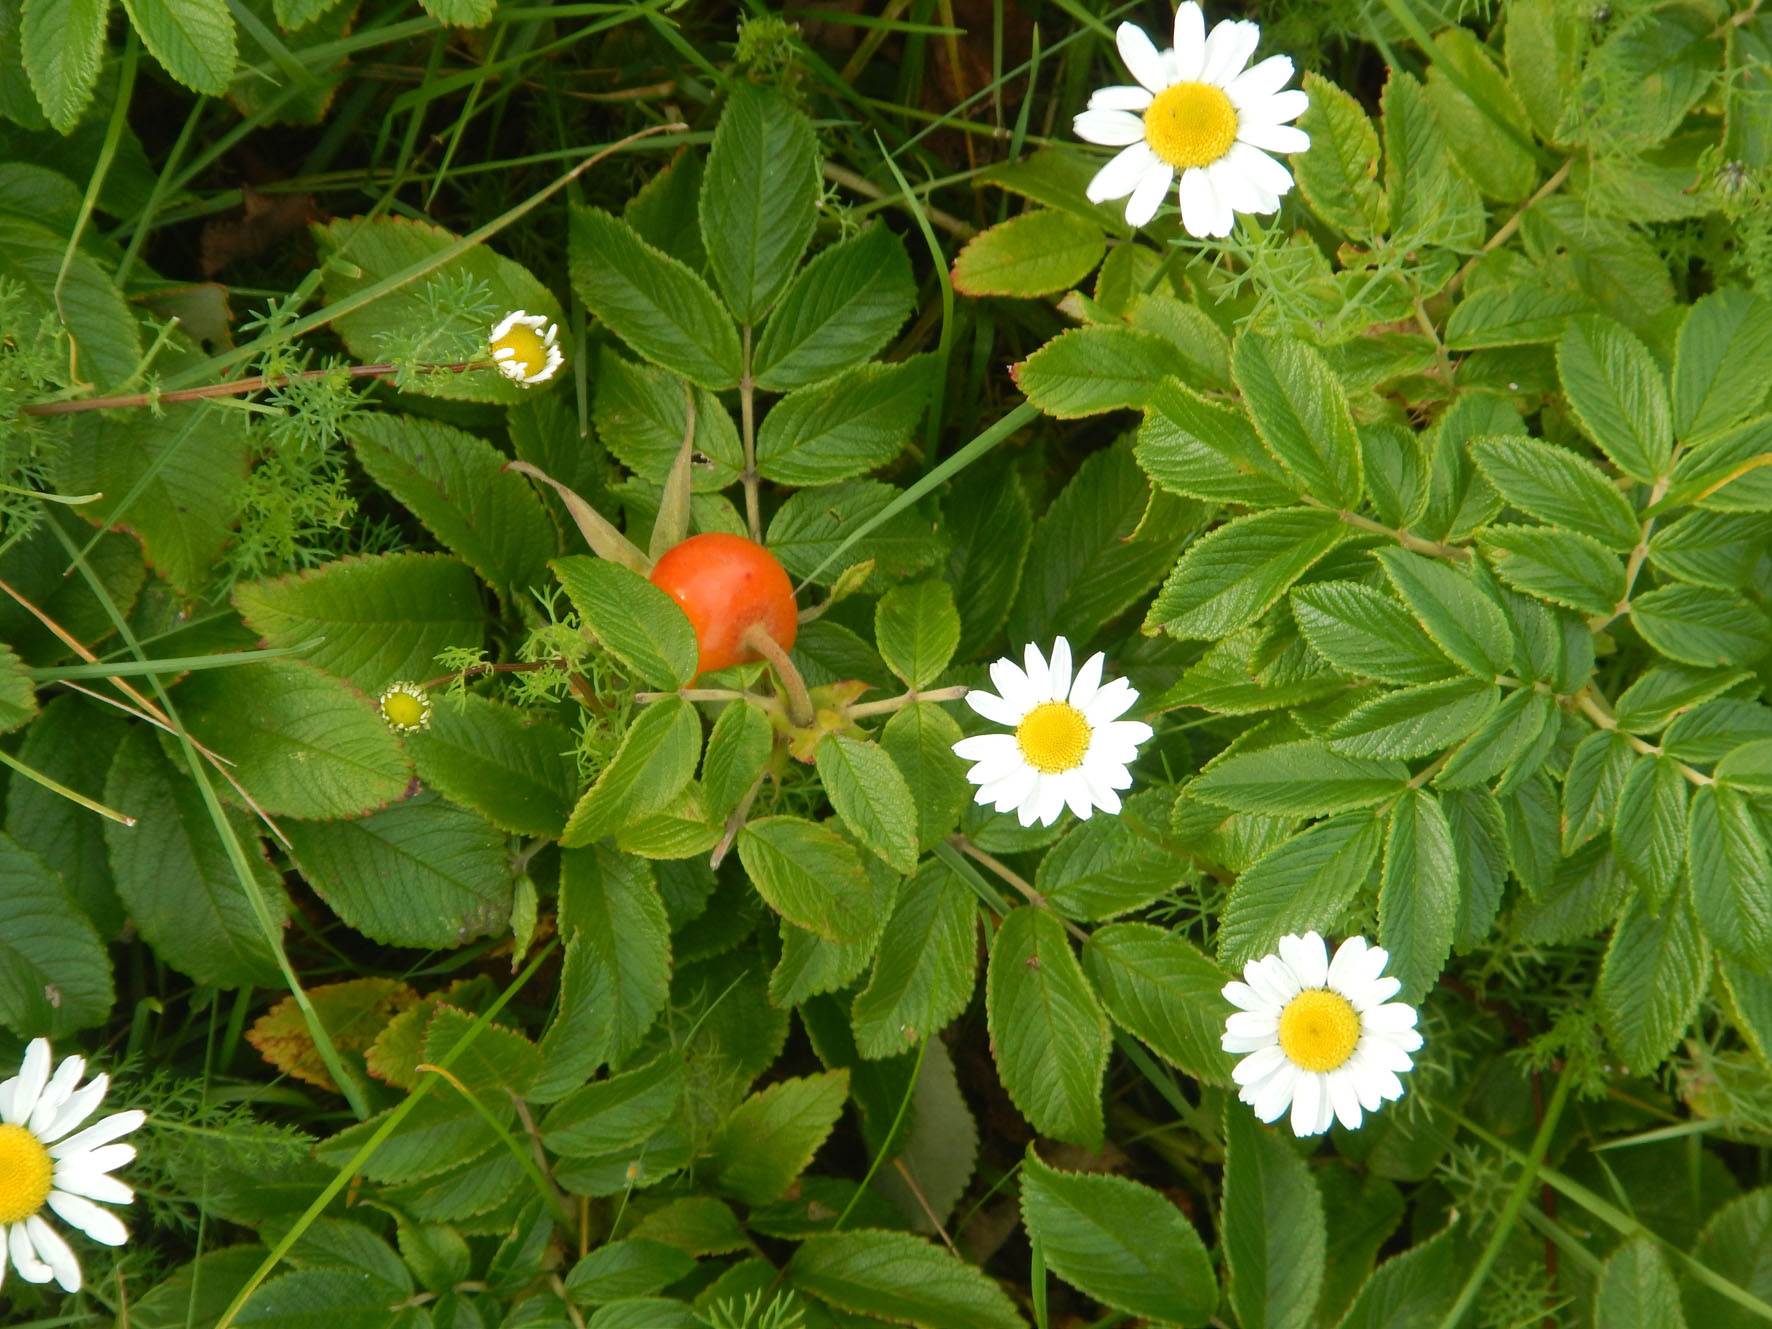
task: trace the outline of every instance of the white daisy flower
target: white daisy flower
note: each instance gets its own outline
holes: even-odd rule
[[[1402,986],[1397,978],[1381,976],[1390,956],[1358,935],[1343,941],[1331,962],[1323,940],[1316,932],[1282,937],[1278,952],[1246,964],[1243,981],[1225,985],[1222,995],[1240,1010],[1228,1018],[1221,1045],[1226,1053],[1247,1054],[1232,1070],[1241,1098],[1263,1122],[1275,1121],[1290,1108],[1292,1129],[1297,1137],[1322,1134],[1337,1117],[1348,1130],[1360,1127],[1362,1114],[1403,1096],[1399,1074],[1413,1068],[1410,1054],[1422,1046],[1414,1007],[1389,1000]]]
[[[1093,203],[1130,196],[1124,213],[1128,224],[1142,227],[1154,217],[1178,172],[1182,222],[1195,237],[1229,235],[1236,212],[1272,214],[1293,183],[1287,168],[1268,154],[1307,151],[1310,136],[1289,124],[1309,106],[1305,91],[1283,89],[1295,70],[1289,57],[1273,56],[1245,70],[1259,42],[1260,26],[1250,21],[1222,21],[1207,35],[1201,7],[1188,0],[1175,12],[1173,48],[1159,52],[1144,30],[1128,21],[1117,29],[1117,48],[1137,84],[1105,87],[1091,95],[1087,110],[1074,117],[1074,132],[1085,141],[1123,149],[1093,179],[1085,192]]]
[[[0,1282],[9,1262],[27,1282],[44,1283],[53,1278],[68,1293],[81,1289],[81,1271],[74,1252],[42,1215],[45,1207],[95,1241],[112,1246],[122,1245],[129,1235],[121,1220],[95,1202],[131,1204],[133,1191],[107,1174],[136,1156],[133,1145],[110,1143],[141,1126],[146,1116],[140,1109],[114,1113],[72,1135],[104,1099],[109,1079],[102,1073],[82,1088],[75,1088],[86,1067],[80,1056],[66,1058],[52,1076],[50,1043],[41,1037],[29,1044],[18,1075],[0,1084]]]
[[[1127,767],[1153,731],[1147,723],[1118,719],[1140,695],[1123,679],[1100,682],[1104,656],[1098,652],[1083,664],[1072,679],[1072,651],[1066,638],[1058,637],[1049,663],[1032,643],[1025,648],[1025,670],[1006,658],[992,663],[990,673],[1000,695],[974,688],[965,695],[969,705],[983,717],[1014,729],[1013,734],[989,734],[962,739],[953,749],[958,756],[976,762],[967,778],[978,787],[977,803],[994,803],[998,812],[1017,809],[1022,826],[1053,823],[1067,804],[1083,820],[1097,807],[1113,815],[1122,805],[1116,791],[1133,783]]]
[[[521,385],[529,386],[543,382],[552,377],[563,363],[563,355],[557,344],[557,326],[542,315],[530,315],[521,309],[510,313],[493,328],[489,341],[495,365],[504,376]]]

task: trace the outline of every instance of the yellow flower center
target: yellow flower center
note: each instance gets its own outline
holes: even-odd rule
[[[389,691],[381,700],[381,709],[385,718],[391,725],[404,730],[412,730],[425,727],[428,717],[428,708],[423,698],[403,689]]]
[[[1361,1031],[1360,1018],[1347,998],[1325,989],[1304,990],[1285,1006],[1280,1014],[1278,1039],[1282,1050],[1289,1060],[1303,1070],[1319,1073],[1335,1070],[1347,1061],[1356,1047]]]
[[[0,1128],[0,1227],[22,1221],[42,1208],[52,1188],[53,1163],[44,1145],[27,1129],[19,1125],[3,1124]]]
[[[513,352],[513,356],[501,363],[520,365],[525,377],[533,375],[545,367],[547,360],[547,349],[540,330],[518,322],[504,336],[491,344],[494,353],[507,348]]]
[[[1049,701],[1034,707],[1024,718],[1016,730],[1016,739],[1023,756],[1031,766],[1044,773],[1055,773],[1073,769],[1080,765],[1089,744],[1091,729],[1082,712],[1065,702]]]
[[[1192,81],[1175,84],[1156,95],[1142,116],[1146,141],[1159,158],[1177,170],[1208,165],[1224,157],[1237,139],[1238,115],[1226,93],[1214,84]]]

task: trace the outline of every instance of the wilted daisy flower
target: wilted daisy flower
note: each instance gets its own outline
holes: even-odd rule
[[[101,1073],[83,1088],[75,1088],[86,1066],[81,1056],[67,1057],[52,1076],[50,1042],[40,1037],[29,1044],[19,1074],[0,1084],[0,1282],[9,1262],[27,1282],[44,1283],[53,1278],[69,1293],[81,1288],[81,1269],[71,1247],[43,1217],[45,1207],[95,1241],[112,1246],[122,1245],[129,1234],[120,1220],[97,1203],[128,1204],[134,1199],[131,1189],[107,1174],[136,1156],[133,1145],[109,1143],[141,1126],[146,1116],[140,1109],[115,1113],[70,1136],[104,1099],[109,1078]]]
[[[1117,48],[1138,85],[1111,86],[1093,93],[1086,110],[1074,117],[1074,131],[1087,142],[1123,148],[1093,179],[1086,192],[1093,203],[1130,196],[1125,211],[1126,222],[1138,227],[1150,222],[1178,173],[1183,226],[1196,237],[1229,235],[1236,212],[1271,214],[1293,183],[1289,171],[1268,153],[1294,153],[1309,149],[1309,135],[1289,124],[1309,106],[1303,90],[1281,90],[1294,73],[1291,59],[1276,55],[1245,71],[1259,41],[1260,26],[1250,21],[1222,21],[1207,36],[1202,9],[1188,0],[1175,12],[1173,49],[1159,52],[1144,30],[1129,22],[1117,29]]]
[[[1375,1112],[1383,1101],[1398,1100],[1404,1092],[1398,1074],[1412,1069],[1411,1053],[1422,1046],[1414,1007],[1389,1000],[1402,986],[1397,978],[1381,976],[1390,956],[1358,935],[1343,942],[1330,962],[1323,939],[1316,932],[1282,937],[1278,952],[1244,965],[1244,980],[1224,986],[1222,995],[1240,1010],[1228,1017],[1221,1047],[1231,1054],[1248,1054],[1232,1070],[1241,1098],[1264,1123],[1276,1120],[1290,1107],[1293,1132],[1299,1137],[1324,1133],[1336,1117],[1350,1130],[1360,1126],[1362,1109]]]
[[[563,355],[557,344],[557,326],[542,315],[530,315],[521,309],[509,314],[493,328],[489,340],[496,367],[506,377],[521,385],[530,386],[550,379],[563,363]]]
[[[383,718],[392,728],[404,732],[412,732],[428,728],[432,706],[429,696],[419,684],[401,680],[390,685],[379,698],[378,706]]]
[[[967,778],[978,787],[977,803],[994,803],[998,812],[1016,809],[1022,826],[1053,823],[1067,803],[1079,818],[1088,818],[1095,807],[1118,814],[1121,803],[1116,791],[1132,784],[1127,766],[1136,756],[1138,746],[1152,736],[1152,728],[1143,722],[1118,720],[1139,696],[1123,678],[1100,683],[1104,656],[1098,652],[1082,665],[1073,682],[1071,649],[1066,638],[1058,637],[1049,663],[1032,643],[1025,648],[1025,670],[1004,657],[989,668],[1000,695],[979,689],[969,690],[965,699],[979,715],[1014,729],[1013,734],[990,734],[966,738],[953,746],[957,756],[976,762]]]

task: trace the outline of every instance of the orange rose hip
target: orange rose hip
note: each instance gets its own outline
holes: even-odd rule
[[[744,642],[745,633],[756,624],[786,651],[794,645],[798,620],[791,582],[778,560],[763,547],[746,538],[722,533],[706,533],[686,539],[666,552],[654,566],[649,579],[676,600],[694,628],[698,645],[698,674],[762,657]]]

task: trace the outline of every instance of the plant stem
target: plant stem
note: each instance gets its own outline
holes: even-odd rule
[[[775,669],[786,695],[790,720],[798,728],[808,728],[816,721],[816,712],[803,678],[785,650],[761,625],[753,623],[742,638],[743,643],[763,656]]]
[[[31,404],[19,408],[22,415],[47,416],[102,409],[122,409],[240,395],[286,386],[293,381],[318,379],[340,374],[353,378],[392,376],[398,367],[388,362],[362,365],[340,366],[272,376],[256,376],[193,388]],[[421,373],[456,373],[493,367],[492,361],[471,361],[446,364],[413,366]]]
[[[1489,1272],[1511,1232],[1515,1221],[1527,1200],[1567,1100],[1574,1078],[1566,1070],[1558,1079],[1549,1105],[1539,1125],[1521,1173],[1497,1220],[1496,1226],[1460,1292],[1458,1299],[1441,1322],[1440,1329],[1456,1329],[1475,1301]]]
[[[754,399],[755,385],[752,373],[752,329],[748,324],[743,327],[741,378],[739,382],[744,456],[744,469],[742,474],[748,530],[752,540],[761,544],[762,540],[755,449],[755,422]]]
[[[864,718],[872,715],[895,712],[908,705],[919,702],[938,702],[962,699],[970,690],[966,685],[955,685],[927,691],[919,691],[913,688],[898,696],[852,706],[847,710],[851,718]]]
[[[1450,297],[1458,291],[1471,270],[1479,260],[1509,240],[1519,228],[1525,214],[1565,183],[1576,159],[1572,157],[1564,162],[1534,194],[1530,196],[1484,245],[1481,251],[1468,260],[1453,277],[1442,294]]]

